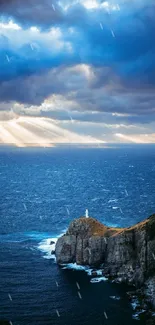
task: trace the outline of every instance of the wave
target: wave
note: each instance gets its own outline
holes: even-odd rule
[[[100,200],[100,198],[98,197],[94,197],[96,198],[92,198],[91,201],[94,202],[98,200]]]
[[[110,296],[111,299],[115,300],[119,300],[122,299],[118,296]]]
[[[70,263],[66,264],[61,264],[62,269],[65,270],[69,270],[84,271],[88,274],[87,275],[91,277],[90,282],[93,283],[97,283],[103,281],[108,281],[108,278],[104,277],[103,274],[103,269],[97,269],[99,270],[94,269],[89,267],[91,266],[85,266],[79,265],[75,263]]]
[[[139,317],[141,314],[146,312],[146,310],[142,309],[139,311],[135,312],[132,316],[132,318],[136,320],[140,320],[140,317]]]
[[[118,202],[118,199],[111,199],[107,202],[109,203],[116,202],[114,203]]]
[[[51,259],[56,260],[55,255],[55,249],[56,243],[59,237],[60,237],[67,231],[65,230],[64,229],[63,233],[62,233],[58,235],[53,236],[55,237],[46,238],[48,237],[44,238],[41,242],[40,241],[37,247],[43,254],[44,252],[43,258],[47,259]]]
[[[61,264],[62,269],[67,269],[65,270],[70,269],[78,271],[84,271],[89,275],[87,276],[91,276],[92,278],[94,272],[95,276],[102,276],[103,274],[103,270],[99,269],[95,269],[90,267],[91,266],[85,265],[86,266],[80,265],[79,265],[76,263],[70,263],[66,264]]]
[[[44,255],[43,257],[46,259],[51,259],[55,260],[55,254],[52,254],[52,250],[54,253],[55,249],[55,246],[58,238],[54,237],[55,238],[51,237],[53,238],[48,238],[41,241],[38,245],[38,249],[45,254]]]
[[[63,270],[68,269],[70,269],[78,271],[84,271],[88,272],[89,271],[90,273],[90,267],[89,266],[85,266],[79,265],[75,263],[69,263],[67,264],[61,264]]]
[[[94,269],[89,269],[87,272],[87,273],[89,276],[93,276],[93,271],[96,277],[96,274],[98,276],[102,276],[103,274],[103,269],[96,269],[92,268]]]
[[[143,313],[147,311],[145,310],[142,308],[141,308],[139,299],[137,298],[139,297],[133,297],[132,300],[131,304],[132,308],[134,311],[133,315],[132,316],[133,319],[137,320],[141,319],[138,317]]]
[[[91,279],[90,282],[93,283],[97,283],[103,281],[107,281],[109,280],[105,277],[104,276],[100,277],[96,277]]]

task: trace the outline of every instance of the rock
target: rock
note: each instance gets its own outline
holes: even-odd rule
[[[55,252],[56,256],[57,263],[60,264],[72,263],[76,261],[76,245],[77,243],[76,236],[72,235],[63,235],[63,236],[59,238],[56,244]]]
[[[148,298],[153,304],[155,307],[155,215],[152,215],[151,217],[139,223],[132,227],[126,228],[113,228],[107,227],[91,217],[87,218],[83,217],[72,221],[65,235],[58,239],[55,250],[56,258],[58,264],[68,263],[72,263],[76,262],[77,264],[93,266],[104,264],[104,275],[117,279],[120,282],[124,281],[137,286],[135,287],[145,287],[145,292]]]
[[[54,241],[50,241],[50,245],[52,245],[56,243]]]
[[[77,264],[84,265],[89,265],[93,266],[98,265],[102,263],[104,259],[106,247],[106,241],[104,237],[105,235],[108,236],[112,233],[117,232],[103,225],[95,219],[91,218],[80,218],[72,221],[66,234],[59,238],[56,244],[55,253],[58,264],[68,263],[72,263],[76,262]]]
[[[155,306],[155,274],[154,276],[149,278],[146,282],[145,284],[146,290],[146,294],[149,300],[152,304],[153,305]]]

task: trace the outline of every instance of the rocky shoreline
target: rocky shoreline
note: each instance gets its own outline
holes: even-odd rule
[[[90,217],[88,218],[82,217],[72,221],[66,233],[58,239],[55,249],[56,260],[58,264],[77,263],[77,265],[87,265],[91,267],[102,267],[104,276],[117,282],[123,282],[136,286],[136,293],[139,297],[140,301],[141,309],[145,309],[145,315],[147,320],[147,324],[155,324],[155,319],[152,315],[152,311],[155,307],[155,215],[152,215],[147,219],[129,228],[117,228],[107,227],[95,219]]]

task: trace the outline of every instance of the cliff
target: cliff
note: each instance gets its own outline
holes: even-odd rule
[[[58,239],[55,252],[56,258],[58,264],[71,263],[75,262],[82,265],[97,266],[104,264],[104,274],[109,277],[113,277],[119,279],[119,281],[125,281],[129,283],[134,284],[138,287],[145,285],[147,294],[155,306],[155,226],[155,215],[154,215],[130,228],[111,228],[104,225],[92,218],[87,218],[83,217],[72,221],[66,233]]]
[[[103,263],[106,250],[107,243],[106,239],[117,232],[117,229],[107,227],[102,224],[96,220],[90,217],[89,218],[81,217],[81,218],[73,220],[70,225],[67,231],[63,236],[58,239],[56,246],[56,257],[58,264],[69,263],[76,262],[77,264],[94,266]]]

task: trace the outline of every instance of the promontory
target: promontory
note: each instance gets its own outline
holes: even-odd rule
[[[93,267],[102,267],[105,276],[117,279],[121,282],[125,281],[126,282],[134,285],[139,288],[145,288],[145,293],[151,303],[155,306],[155,215],[152,215],[147,219],[129,228],[117,228],[107,227],[95,219],[90,217],[89,218],[83,217],[73,220],[70,225],[66,233],[58,239],[55,250],[56,260],[58,264],[76,263],[80,265],[87,265]]]

